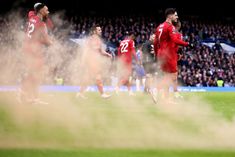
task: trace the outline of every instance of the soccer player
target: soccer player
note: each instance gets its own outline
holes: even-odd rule
[[[84,71],[83,76],[80,87],[80,92],[75,96],[83,98],[87,98],[84,94],[84,92],[88,84],[90,77],[91,79],[95,78],[97,86],[102,98],[109,98],[111,95],[104,93],[103,86],[102,78],[103,76],[102,74],[109,69],[109,66],[105,64],[108,63],[107,58],[112,58],[112,55],[106,52],[101,38],[102,34],[102,30],[100,26],[96,25],[91,28],[91,29],[89,37],[86,40],[85,48],[83,52],[82,61],[82,70]]]
[[[189,43],[177,38],[175,26],[174,28],[173,23],[177,22],[178,19],[178,15],[175,9],[171,8],[167,8],[169,9],[166,9],[165,14],[166,19],[164,23],[160,24],[157,28],[155,33],[156,37],[154,43],[154,47],[155,53],[157,57],[158,63],[163,74],[162,80],[161,80],[159,85],[158,90],[160,85],[163,90],[162,94],[166,96],[167,99],[169,95],[169,88],[177,77],[177,55],[174,46],[176,45],[175,44],[183,46],[187,46]]]
[[[34,6],[34,14],[31,10],[28,15],[28,24],[26,32],[26,37],[25,41],[23,45],[23,49],[26,69],[27,70],[25,75],[23,79],[22,80],[20,89],[19,98],[20,102],[33,103],[37,103],[41,104],[42,103],[46,103],[39,100],[38,97],[39,91],[39,87],[43,78],[44,61],[44,57],[43,55],[44,51],[44,47],[52,44],[52,40],[48,34],[47,29],[46,23],[42,20],[48,17],[49,12],[48,7],[44,4],[40,3],[36,3]]]
[[[145,83],[145,70],[143,66],[143,57],[142,46],[144,45],[140,44],[138,45],[137,46],[136,55],[138,60],[139,61],[137,62],[141,64],[136,64],[135,66],[136,78],[136,91],[140,91],[140,87],[142,83],[143,86]]]
[[[177,73],[173,79],[173,86],[174,96],[177,98],[183,98],[183,96],[179,94],[177,87],[178,86],[178,82],[177,78],[178,74],[178,70]],[[182,40],[183,38],[182,33],[180,31],[181,26],[181,22],[179,20],[175,23],[172,24],[175,26],[176,30],[175,32],[177,39],[181,39]],[[179,59],[179,55],[178,53],[179,49],[179,45],[175,43],[172,43],[175,45],[173,45],[175,53],[172,54],[177,56],[174,56],[177,58],[177,62]]]
[[[46,25],[48,32],[51,31],[55,28],[53,23],[51,19],[49,17],[49,11],[48,14],[44,16],[43,15],[42,21],[46,23]],[[36,3],[34,6],[34,10],[29,11],[28,16],[29,19],[34,16],[36,16],[37,12],[36,14],[36,10],[38,6],[39,5],[42,3]]]
[[[138,62],[138,60],[136,54],[134,39],[135,37],[134,32],[127,32],[127,37],[123,40],[120,43],[118,50],[118,65],[119,63],[118,69],[119,81],[118,86],[116,90],[117,93],[121,85],[126,85],[128,89],[129,95],[134,95],[132,91],[131,90],[131,84],[132,66],[132,56],[134,56],[135,61]]]
[[[149,39],[144,43],[142,48],[143,54],[143,64],[146,74],[146,78],[144,91],[148,93],[150,92],[150,89],[152,85],[153,80],[153,76],[156,71],[156,63],[154,49],[154,45],[153,45],[155,38],[155,34],[153,33],[151,33]]]

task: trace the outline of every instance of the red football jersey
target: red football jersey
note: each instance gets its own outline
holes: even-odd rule
[[[46,23],[40,19],[37,15],[35,15],[34,11],[30,11],[28,15],[28,25],[26,31],[26,41],[30,44],[43,44],[47,45],[48,44],[47,39],[48,33]]]
[[[172,58],[170,58],[176,62],[178,61],[178,54],[177,53],[179,49],[179,45],[175,43],[173,43],[173,47],[172,45],[173,49],[172,53],[173,52],[172,54]],[[182,40],[182,38],[183,38],[181,33],[177,32],[175,32],[175,35],[177,39]]]
[[[176,32],[175,34],[177,39],[182,40],[183,38],[182,34],[180,32]],[[175,51],[177,54],[179,47],[179,45],[175,43],[174,44]]]
[[[155,35],[156,35],[155,41],[154,42],[154,46],[155,52],[157,56],[163,56],[167,58],[165,59],[171,58],[171,56],[174,52],[174,46],[175,44],[185,46],[189,45],[188,44],[188,43],[183,41],[183,40],[178,38],[176,34],[175,27],[171,24],[167,22],[164,22],[157,27]]]
[[[124,39],[124,40],[120,42],[120,45],[118,49],[118,56],[123,62],[128,63],[132,63],[132,56],[133,54],[135,58],[137,61],[137,57],[136,54],[134,41],[130,39]]]
[[[34,11],[30,11],[28,14],[28,24],[27,26],[25,40],[23,46],[23,51],[28,54],[30,54],[36,57],[42,57],[42,54],[43,46],[48,45],[50,45],[50,41],[51,42],[48,35],[46,23],[39,18],[35,13]]]
[[[178,37],[180,36],[178,36],[174,26],[166,21],[158,26],[155,35],[156,33],[156,37],[154,43],[154,47],[155,53],[159,62],[161,63],[161,68],[163,71],[172,73],[177,72],[177,55],[178,45],[186,46],[189,44]]]

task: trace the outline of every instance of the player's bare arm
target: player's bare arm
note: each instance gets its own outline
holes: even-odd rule
[[[169,27],[169,34],[172,41],[179,45],[184,46],[188,46],[189,44],[189,43],[182,40],[178,38],[176,32],[175,33],[175,28],[173,27]]]

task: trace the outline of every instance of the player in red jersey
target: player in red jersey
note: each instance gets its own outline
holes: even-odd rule
[[[43,78],[44,57],[43,55],[44,51],[44,47],[52,44],[52,40],[48,35],[46,23],[43,20],[48,17],[49,11],[48,12],[48,7],[44,4],[40,3],[36,3],[34,7],[35,11],[30,11],[28,15],[28,25],[27,27],[25,40],[23,46],[24,57],[25,61],[26,73],[22,81],[20,89],[20,99],[18,99],[22,102],[35,103],[44,103],[38,99],[39,89],[38,89]]]
[[[177,98],[183,98],[183,96],[179,94],[177,87],[178,85],[177,77],[178,75],[178,70],[177,73],[173,79],[174,79],[173,82],[174,83],[173,86],[174,96]],[[175,24],[174,22],[175,29],[176,27],[176,32],[175,32],[177,39],[178,39],[182,40],[183,38],[182,33],[180,31],[181,26],[181,22],[178,20]],[[178,62],[180,56],[178,53],[179,49],[180,46],[178,44],[174,43],[173,48],[174,46],[174,51],[175,51],[174,55],[176,55],[175,58],[176,56]],[[177,62],[175,63],[176,65],[177,63]]]
[[[80,88],[80,92],[76,95],[82,98],[86,98],[84,94],[84,92],[87,86],[91,79],[95,78],[97,86],[102,98],[109,98],[111,95],[105,93],[103,89],[103,84],[102,80],[103,74],[109,67],[107,67],[106,63],[108,63],[107,58],[112,58],[112,55],[106,52],[103,46],[103,43],[101,38],[102,32],[102,28],[98,25],[96,25],[91,28],[91,30],[90,34],[86,40],[86,44],[85,44],[81,61],[81,67],[83,71]]]
[[[177,22],[178,18],[178,15],[175,9],[171,8],[167,8],[165,12],[166,21],[158,26],[155,33],[156,37],[154,43],[155,55],[156,53],[158,63],[160,66],[161,71],[163,72],[163,76],[162,80],[160,84],[161,88],[164,88],[164,93],[162,93],[168,97],[169,89],[170,86],[174,84],[175,78],[177,78],[177,54],[175,50],[175,44],[183,46],[187,46],[189,43],[177,38],[175,26],[174,28],[173,23]]]
[[[131,90],[131,84],[132,66],[132,56],[134,56],[137,63],[138,61],[136,54],[134,39],[135,37],[134,32],[127,32],[128,36],[123,40],[120,43],[118,50],[118,61],[119,65],[118,68],[119,74],[117,75],[121,75],[119,77],[119,81],[118,86],[116,90],[117,93],[121,85],[126,85],[128,89],[129,93],[129,95],[133,95],[133,93]]]
[[[46,24],[48,31],[51,30],[55,29],[54,28],[54,25],[52,21],[49,17],[49,12],[47,15],[43,16],[42,21],[44,21]],[[36,16],[37,12],[36,14],[36,10],[38,6],[39,5],[42,3],[36,3],[34,6],[34,10],[29,11],[28,15],[28,19],[29,19],[34,16]]]

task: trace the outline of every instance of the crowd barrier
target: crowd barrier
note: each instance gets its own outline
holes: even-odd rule
[[[178,87],[178,90],[182,92],[235,92],[235,87]],[[43,92],[78,92],[80,88],[79,86],[75,86],[59,85],[43,85],[45,86],[41,86],[40,89]],[[20,88],[17,86],[0,86],[0,92],[16,91]],[[98,90],[96,86],[88,86],[86,90],[89,91],[93,92],[97,92]],[[105,86],[104,89],[105,91],[110,92],[111,92],[115,90],[113,86]],[[125,86],[121,86],[123,87],[120,87],[120,91],[127,91],[127,89]],[[132,90],[135,91],[136,91],[136,86],[132,86]],[[139,91],[143,91],[143,87],[141,87]],[[171,88],[170,90],[172,90]]]

